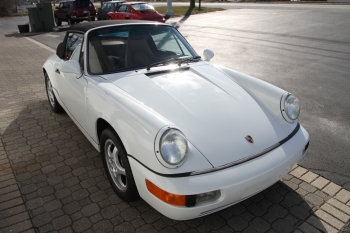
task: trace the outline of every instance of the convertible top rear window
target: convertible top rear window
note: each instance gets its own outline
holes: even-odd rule
[[[171,59],[176,59],[189,58],[197,56],[195,52],[182,36],[172,27],[165,25],[130,25],[128,26],[117,26],[101,28],[91,31],[88,35],[88,72],[91,74],[101,74],[117,72],[128,70],[144,68],[154,63],[164,61]]]

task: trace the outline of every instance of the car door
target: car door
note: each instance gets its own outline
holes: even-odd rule
[[[70,32],[67,36],[64,60],[62,60],[57,69],[56,72],[58,75],[58,85],[60,97],[64,105],[69,112],[69,113],[78,123],[82,128],[86,129],[87,122],[86,105],[86,95],[87,81],[83,74],[79,75],[71,73],[65,73],[61,70],[64,63],[70,60],[74,60],[78,61],[81,65],[81,69],[83,70],[83,50],[82,52],[83,44],[83,34],[81,33]]]
[[[119,19],[125,19],[125,11],[127,8],[127,6],[126,5],[122,5],[118,10],[116,18]]]
[[[110,3],[104,3],[104,4],[101,9],[101,16],[100,14],[101,19],[106,19],[107,15],[108,11],[109,12],[108,8],[109,8]]]
[[[132,19],[133,18],[132,13],[132,11],[130,7],[128,6],[126,6],[125,13],[124,14],[124,18],[122,19]]]

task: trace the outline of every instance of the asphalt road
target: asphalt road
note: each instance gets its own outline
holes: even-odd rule
[[[220,64],[267,81],[288,91],[295,94],[301,102],[302,111],[300,121],[310,134],[311,138],[309,153],[300,164],[305,167],[350,190],[350,106],[348,102],[350,98],[350,5],[273,4],[253,4],[211,3],[202,5],[207,6],[230,8],[227,11],[191,16],[178,28],[199,54],[206,48],[210,48],[216,52],[212,62]],[[65,33],[46,33],[42,34],[31,35],[32,38],[55,49]],[[10,35],[17,31],[16,26],[21,21],[28,21],[28,17],[0,19],[0,32],[6,32]],[[172,18],[169,22],[179,22],[181,18]],[[189,3],[174,3],[180,5]]]

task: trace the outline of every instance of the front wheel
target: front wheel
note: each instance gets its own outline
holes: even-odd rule
[[[58,18],[55,14],[55,18],[54,16],[55,20],[55,22],[57,26],[61,26],[62,22],[59,18],[58,20]]]
[[[75,22],[71,19],[72,18],[68,16],[67,19],[68,26],[69,25],[73,25],[74,23]]]
[[[110,17],[106,18],[109,20],[112,20],[112,18]]]
[[[139,196],[136,185],[134,180],[129,162],[127,156],[127,154],[117,134],[110,128],[103,131],[101,135],[100,146],[101,144],[101,153],[103,160],[107,176],[115,192],[119,197],[125,201],[131,201],[138,200]]]
[[[91,21],[95,21],[95,16],[93,16],[92,18],[91,16]]]
[[[50,106],[52,111],[56,113],[62,112],[63,110],[61,106],[58,102],[55,96],[51,82],[46,72],[45,74],[45,78],[46,90]]]

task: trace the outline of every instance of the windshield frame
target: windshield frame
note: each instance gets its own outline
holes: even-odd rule
[[[177,37],[182,43],[191,55],[193,57],[199,56],[196,52],[188,42],[176,28],[170,25],[165,24],[153,23],[127,23],[129,24],[112,25],[104,26],[96,28],[90,29],[90,30],[86,32],[86,44],[85,42],[86,49],[85,58],[86,66],[85,64],[86,72],[89,75],[104,75],[116,73],[120,73],[130,71],[132,71],[145,69],[149,66],[147,65],[136,67],[129,67],[111,71],[102,71],[101,73],[97,73],[91,72],[90,67],[89,60],[88,60],[90,56],[90,50],[88,45],[90,41],[90,36],[92,32],[96,32],[98,30],[102,30],[110,28],[127,27],[147,26],[160,27],[169,27],[173,30],[172,35],[176,35]],[[168,59],[164,59],[164,61],[166,60]],[[190,58],[192,57],[187,57]]]

